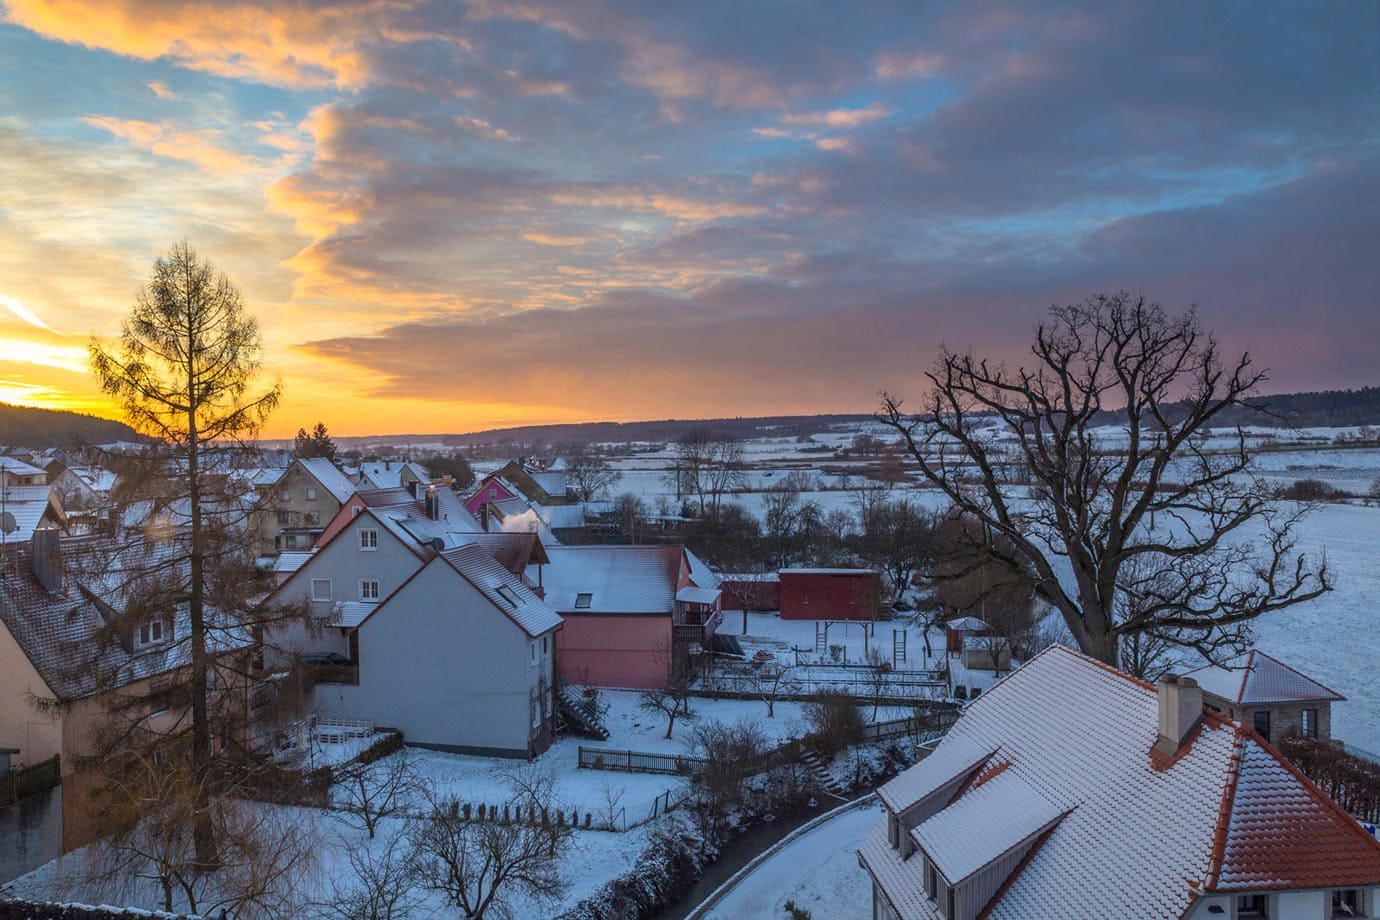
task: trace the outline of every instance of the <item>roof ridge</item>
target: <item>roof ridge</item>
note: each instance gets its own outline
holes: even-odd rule
[[[1243,668],[1240,684],[1235,702],[1239,703],[1244,701],[1246,693],[1246,687],[1250,677],[1254,669],[1254,660],[1257,649],[1253,648],[1248,652],[1246,662]]]
[[[1214,829],[1206,876],[1203,883],[1204,890],[1212,890],[1219,881],[1224,862],[1231,815],[1233,811],[1236,791],[1242,768],[1241,759],[1244,748],[1244,734],[1245,728],[1240,722],[1231,722],[1234,727],[1233,747],[1223,788],[1216,825]]]

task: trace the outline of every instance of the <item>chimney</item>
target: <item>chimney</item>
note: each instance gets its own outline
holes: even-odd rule
[[[426,488],[425,497],[425,508],[426,516],[431,520],[438,520],[439,516],[439,502],[436,486],[430,486]]]
[[[489,523],[488,502],[482,502],[478,510],[479,521],[483,531],[487,533],[489,530]]]
[[[32,566],[35,577],[50,594],[59,594],[62,590],[62,568],[58,529],[53,527],[39,527],[33,533],[31,544],[32,550]]]
[[[385,459],[385,471],[391,471],[391,460]]]
[[[1167,756],[1173,756],[1178,753],[1183,743],[1201,719],[1203,711],[1203,701],[1202,692],[1195,678],[1166,674],[1159,679],[1157,691],[1158,705],[1158,737],[1154,748]]]

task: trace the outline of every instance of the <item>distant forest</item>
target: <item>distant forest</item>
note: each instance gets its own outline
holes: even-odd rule
[[[125,424],[82,413],[26,407],[0,403],[0,446],[23,447],[34,450],[50,448],[67,448],[83,444],[97,444],[138,440],[134,431]]]
[[[670,443],[696,428],[741,438],[806,436],[824,431],[837,424],[866,421],[874,417],[867,413],[851,414],[686,420],[676,419],[619,423],[605,422],[516,427],[461,434],[426,434],[390,436],[391,443],[402,444],[411,441],[437,441],[456,447],[487,445],[555,445],[634,442]],[[1380,386],[1351,390],[1336,390],[1269,395],[1253,398],[1248,406],[1226,411],[1215,420],[1215,426],[1308,427],[1336,427],[1380,425]],[[1115,425],[1125,413],[1108,411],[1101,422]],[[345,438],[336,439],[345,443],[379,438]]]

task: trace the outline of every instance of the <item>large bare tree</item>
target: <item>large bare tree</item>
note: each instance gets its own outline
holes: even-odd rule
[[[184,746],[197,799],[190,811],[194,819],[193,838],[200,870],[213,871],[218,865],[211,801],[214,796],[210,675],[215,664],[211,640],[217,624],[208,614],[216,604],[218,587],[234,585],[236,577],[216,579],[215,573],[242,561],[244,540],[232,537],[244,520],[243,505],[228,487],[234,481],[227,458],[251,441],[280,398],[280,385],[250,391],[262,363],[257,321],[245,312],[242,297],[232,282],[183,240],[155,260],[151,277],[141,289],[114,346],[95,339],[90,346],[91,363],[104,391],[120,405],[126,422],[154,445],[148,458],[155,475],[135,478],[161,492],[150,500],[169,507],[169,528],[175,531],[175,564],[163,566],[153,591],[145,592],[145,607],[162,605],[169,619],[185,608],[187,617],[187,702],[192,717]],[[148,619],[158,611],[148,608],[139,614]]]
[[[1299,552],[1292,532],[1302,509],[1275,505],[1252,478],[1245,434],[1237,427],[1226,449],[1212,448],[1202,434],[1229,409],[1243,405],[1266,377],[1245,353],[1229,360],[1191,310],[1179,316],[1125,292],[1053,308],[1036,331],[1031,364],[1017,369],[946,349],[927,376],[931,389],[921,412],[908,415],[897,396],[883,393],[880,419],[900,433],[922,476],[999,540],[983,540],[981,549],[1010,567],[1031,571],[1037,594],[1057,608],[1082,651],[1115,665],[1123,638],[1149,633],[1214,657],[1241,646],[1253,618],[1316,598],[1332,587],[1326,561]],[[1135,579],[1122,577],[1135,560]]]

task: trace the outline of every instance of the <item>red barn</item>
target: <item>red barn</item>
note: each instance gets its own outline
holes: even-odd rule
[[[873,620],[877,618],[880,601],[880,575],[876,571],[864,569],[797,568],[780,570],[779,577],[780,614],[782,619],[845,620]]]
[[[780,610],[779,578],[777,573],[724,573],[720,575],[720,585],[723,591],[722,606],[723,610],[770,611]]]

